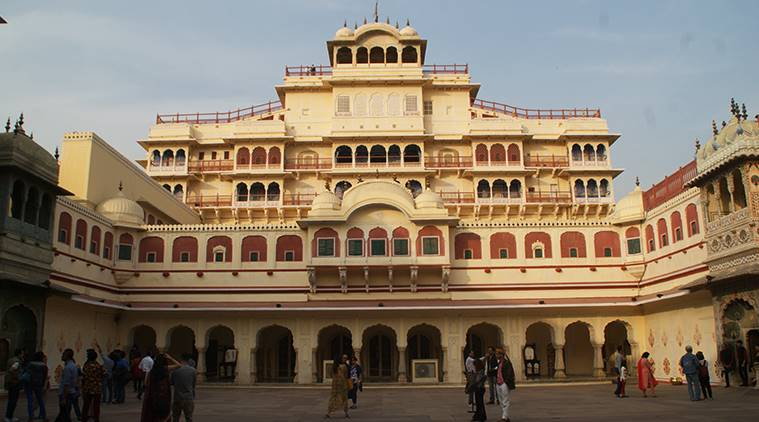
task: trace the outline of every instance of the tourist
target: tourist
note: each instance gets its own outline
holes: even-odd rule
[[[513,365],[504,351],[504,350],[500,348],[496,350],[496,354],[498,361],[496,379],[497,396],[502,410],[502,416],[501,421],[509,422],[510,420],[508,415],[510,404],[510,394],[515,388],[515,375]]]
[[[354,355],[351,360],[351,363],[349,369],[349,375],[352,382],[352,389],[348,393],[348,397],[352,402],[351,409],[357,409],[357,395],[359,390],[362,389],[362,368],[358,361],[358,358]]]
[[[113,371],[115,363],[113,356],[113,352],[109,355],[104,354],[99,344],[96,341],[94,344],[97,349],[98,354],[101,356],[102,361],[102,365],[105,371],[102,384],[102,392],[101,403],[110,404],[113,400]]]
[[[486,373],[488,381],[489,399],[488,404],[494,404],[496,400],[496,380],[498,361],[494,348],[492,346],[487,349],[485,362],[486,364]]]
[[[65,349],[62,354],[62,359],[64,366],[58,389],[59,395],[59,414],[56,420],[58,422],[70,422],[71,418],[70,414],[79,393],[78,384],[79,386],[79,369],[73,359],[74,353],[72,349]]]
[[[713,399],[712,395],[712,391],[710,383],[710,379],[708,361],[706,360],[702,351],[699,351],[695,354],[698,361],[698,376],[702,394],[704,400],[708,397],[709,399]]]
[[[475,403],[475,412],[472,418],[472,421],[483,421],[487,420],[484,401],[485,382],[487,381],[487,375],[485,371],[485,365],[482,360],[477,360],[474,362],[475,368],[474,374],[468,382],[466,389],[469,393],[474,395]]]
[[[82,418],[85,422],[89,420],[91,410],[93,421],[99,422],[100,418],[100,404],[102,393],[103,380],[105,376],[106,370],[97,360],[98,354],[92,349],[87,349],[86,354],[87,360],[82,368],[82,381],[81,388],[83,397]]]
[[[748,369],[748,354],[746,349],[743,345],[742,339],[736,342],[736,351],[737,363],[738,371],[742,381],[741,386],[749,386]]]
[[[169,369],[166,355],[161,354],[157,356],[151,369],[148,375],[145,379],[144,392],[144,399],[142,403],[141,415],[140,422],[164,422],[170,417],[171,411],[171,388],[169,376]]]
[[[684,374],[685,374],[688,387],[688,393],[691,401],[700,401],[701,388],[699,380],[698,360],[692,352],[692,347],[688,344],[685,349],[686,353],[681,358],[679,362]]]
[[[183,413],[186,422],[192,422],[194,410],[194,405],[196,386],[197,370],[191,366],[189,362],[192,358],[192,354],[183,354],[178,368],[172,371],[170,375],[171,384],[174,388],[173,402],[172,407],[172,418],[173,422],[178,422]]]
[[[48,378],[48,368],[45,362],[45,357],[43,352],[38,351],[32,357],[26,368],[28,376],[28,381],[26,386],[27,404],[27,413],[29,420],[34,419],[35,403],[39,411],[39,416],[35,419],[47,420],[44,393]]]
[[[654,369],[649,358],[649,352],[644,352],[638,362],[637,373],[638,371],[638,387],[643,393],[643,397],[648,397],[647,390],[650,389],[652,397],[656,397],[655,387],[658,383],[653,374]]]
[[[5,416],[5,421],[10,421],[14,420],[14,415],[17,404],[23,385],[21,378],[22,374],[24,361],[25,357],[25,353],[23,349],[16,349],[14,354],[7,362],[4,386],[7,393],[7,402]]]
[[[125,399],[125,393],[126,385],[128,384],[130,375],[129,365],[125,357],[125,352],[118,350],[114,352],[115,364],[113,374],[114,395],[114,399],[113,403],[124,403]]]
[[[132,351],[130,355],[129,365],[133,388],[133,390],[136,394],[137,399],[141,400],[144,389],[144,383],[148,371],[144,371],[142,368],[144,361],[149,358],[149,353],[143,358],[139,351]],[[146,362],[146,366],[152,367],[152,358],[150,358],[150,362]]]
[[[626,363],[623,361],[619,369],[619,374],[617,386],[617,398],[623,398],[627,397],[625,391],[626,381],[628,374]]]
[[[332,370],[332,381],[327,413],[325,414],[325,418],[329,418],[332,412],[342,409],[346,418],[349,418],[347,394],[350,382],[348,368],[346,364],[348,359],[344,355],[342,359],[335,359]]]
[[[470,351],[465,361],[465,380],[468,385],[475,373],[475,355],[474,351]],[[468,393],[468,403],[470,406],[474,404],[473,400],[474,396],[473,391]]]
[[[730,374],[733,370],[735,360],[733,351],[729,345],[730,344],[725,343],[720,353],[720,362],[722,369],[722,376],[725,381],[725,387],[728,388],[730,387]]]

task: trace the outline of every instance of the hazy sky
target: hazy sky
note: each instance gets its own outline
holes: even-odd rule
[[[428,42],[427,63],[469,63],[474,82],[482,83],[479,98],[530,108],[600,107],[611,131],[623,134],[610,151],[613,165],[627,170],[616,179],[617,199],[632,188],[636,174],[646,188],[693,157],[695,138],[708,138],[712,119],[728,120],[730,96],[747,105],[751,117],[759,112],[758,1],[646,1],[624,2],[584,1],[380,1],[380,15],[405,23],[406,17]],[[293,1],[49,1],[3,0],[0,13],[10,24],[0,26],[0,117],[15,116],[22,111],[36,140],[52,150],[66,131],[95,131],[131,159],[144,158],[144,152],[137,144],[159,112],[225,111],[277,99],[273,87],[282,80],[284,65],[328,63],[325,43],[346,18],[350,24],[371,16],[374,0]]]

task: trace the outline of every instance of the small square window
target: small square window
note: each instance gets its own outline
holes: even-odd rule
[[[121,260],[131,260],[132,258],[132,246],[130,245],[119,245],[118,250],[118,259]]]
[[[423,105],[423,109],[424,115],[432,115],[433,113],[433,106],[432,101],[424,101]]]
[[[181,252],[180,255],[180,262],[185,262],[185,263],[190,261],[190,253],[188,252]]]
[[[215,151],[211,152],[211,158],[212,160],[216,160],[217,158],[217,153],[218,152]]]
[[[422,245],[423,255],[439,255],[439,239],[436,237],[422,237]]]
[[[639,254],[641,251],[640,243],[640,239],[638,238],[632,238],[634,239],[629,239],[627,240],[627,244],[628,254]]]
[[[348,239],[347,245],[348,247],[348,256],[363,256],[363,239]]]
[[[58,241],[62,243],[68,243],[67,232],[68,231],[64,229],[60,229],[58,235]]]
[[[151,263],[155,263],[157,258],[156,253],[154,252],[148,252],[146,255],[146,262]]]
[[[540,247],[536,247],[534,250],[534,257],[537,258],[543,258],[543,249]]]
[[[465,249],[463,255],[463,259],[464,259],[468,260],[473,259],[473,253],[472,249]]]
[[[385,239],[370,239],[370,250],[372,256],[386,256],[386,243]]]
[[[648,250],[650,251],[654,251],[655,249],[655,244],[653,239],[652,239],[648,241]]]
[[[205,154],[204,152],[199,152],[198,155],[198,160],[204,160]]]
[[[393,239],[393,254],[396,256],[409,256],[409,249],[408,247],[409,243],[408,239]]]
[[[345,115],[350,114],[350,100],[349,96],[345,95],[340,95],[337,97],[336,112],[339,115]]]
[[[75,247],[79,249],[84,249],[84,240],[83,236],[79,235],[78,234],[75,238]]]
[[[335,239],[331,238],[321,238],[317,240],[317,256],[322,257],[330,257],[335,255],[335,250],[334,245]]]
[[[259,252],[257,251],[251,251],[249,255],[249,261],[252,262],[258,262],[259,260]]]
[[[603,251],[603,256],[606,257],[612,257],[612,248],[606,247]]]
[[[89,252],[94,254],[97,253],[97,242],[93,241],[90,244],[90,248]]]
[[[509,254],[508,249],[500,249],[499,252],[499,258],[502,259],[507,259],[509,258]]]
[[[569,251],[569,256],[572,258],[577,258],[578,256],[578,252],[577,248],[570,248]]]
[[[418,114],[418,110],[417,97],[416,95],[406,95],[405,98],[405,114],[408,115],[414,115]]]
[[[294,255],[294,251],[285,251],[284,254],[284,261],[289,262],[295,261]]]
[[[679,227],[675,229],[675,240],[678,241],[682,240],[682,233],[680,228]]]
[[[106,245],[103,249],[103,258],[110,259],[110,256],[111,252],[109,247],[107,246]]]
[[[215,252],[214,253],[214,262],[224,262],[225,257],[225,253],[222,251],[217,251]]]
[[[224,151],[224,159],[227,160],[229,159],[230,155],[229,151]]]

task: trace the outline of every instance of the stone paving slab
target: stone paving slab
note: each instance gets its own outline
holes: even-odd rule
[[[637,421],[644,420],[677,421],[725,421],[754,420],[759,414],[759,390],[744,388],[732,388],[714,387],[715,399],[699,402],[689,402],[685,386],[661,385],[657,390],[658,398],[643,398],[638,390],[628,391],[630,398],[618,399],[612,395],[613,385],[573,385],[551,386],[535,385],[517,389],[512,396],[512,421]],[[323,388],[247,388],[201,387],[198,392],[195,417],[196,422],[226,422],[279,420],[308,422],[323,420],[329,391]],[[351,411],[351,419],[368,422],[418,422],[467,421],[471,419],[462,387],[442,388],[372,388],[368,384],[359,398],[359,409]],[[119,405],[103,405],[101,421],[106,422],[139,422],[139,404],[130,391],[126,403]],[[498,405],[487,405],[489,421],[498,421],[500,414]],[[50,420],[54,420],[56,404],[55,392],[50,392],[48,405]],[[25,398],[20,401],[16,416],[25,422],[26,414]],[[343,415],[337,414],[331,419],[343,420]],[[2,411],[6,407],[2,400]]]

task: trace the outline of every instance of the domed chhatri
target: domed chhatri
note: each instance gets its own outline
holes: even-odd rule
[[[435,208],[440,209],[444,208],[444,203],[441,197],[430,189],[426,189],[425,191],[418,195],[415,199],[415,205],[417,209],[426,209]]]
[[[134,227],[141,227],[144,223],[144,210],[138,203],[126,197],[123,191],[123,187],[120,183],[119,189],[115,197],[106,200],[102,202],[97,206],[96,210],[104,216],[111,220],[115,226]]]
[[[341,201],[340,200],[335,193],[330,190],[325,189],[314,197],[313,201],[311,205],[311,209],[315,211],[318,210],[332,210],[339,209]]]
[[[403,36],[417,36],[419,35],[417,31],[412,27],[411,28],[410,23],[407,19],[406,26],[400,30],[400,34]]]
[[[733,117],[719,129],[717,129],[716,122],[712,122],[712,126],[713,136],[707,141],[703,147],[698,148],[696,157],[699,162],[700,169],[703,164],[723,148],[735,144],[740,141],[747,141],[751,143],[759,142],[759,121],[755,120],[751,121],[747,120],[747,113],[744,108],[741,112],[734,103],[733,106]]]
[[[339,38],[350,37],[354,35],[354,33],[353,29],[352,29],[347,26],[347,22],[345,22],[343,26],[336,31],[335,38]]]

